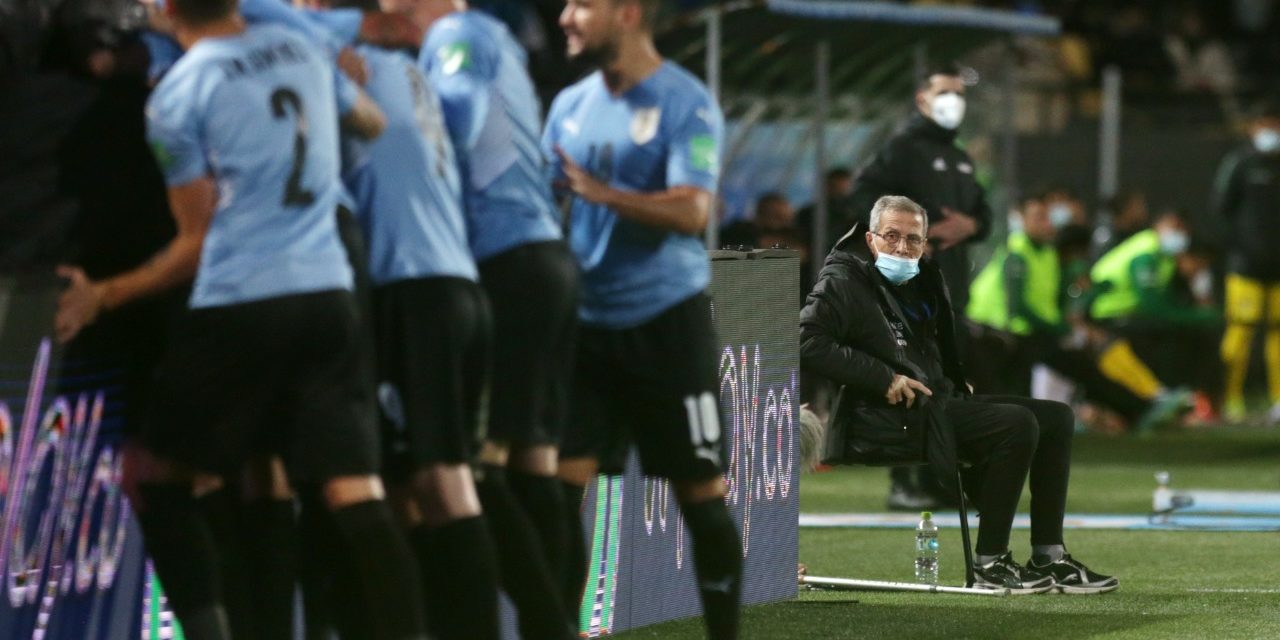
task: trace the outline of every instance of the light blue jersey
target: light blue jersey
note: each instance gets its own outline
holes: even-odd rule
[[[469,243],[476,260],[481,261],[520,245],[561,238],[557,214],[544,178],[538,143],[540,124],[540,103],[526,69],[526,54],[502,23],[477,10],[452,13],[433,24],[418,58],[443,104],[446,122],[458,159],[463,181]]]
[[[478,272],[468,249],[461,203],[461,187],[453,150],[443,123],[440,104],[414,60],[404,54],[363,45],[358,48],[370,73],[364,90],[386,115],[387,127],[373,143],[347,136],[348,157],[359,158],[344,174],[344,180],[354,196],[370,255],[370,276],[377,285],[412,278],[449,276],[478,280]]]
[[[325,54],[290,29],[260,24],[234,36],[201,40],[179,60],[154,90],[147,104],[147,133],[168,186],[180,186],[210,175],[217,181],[218,201],[204,243],[190,304],[194,308],[221,306],[298,293],[352,288],[353,278],[346,254],[337,234],[335,211],[340,192],[338,136],[330,66]]]
[[[352,45],[358,36],[363,13],[356,9],[337,9],[325,11],[303,11],[295,9],[285,0],[240,0],[238,4],[239,13],[248,24],[273,24],[286,27],[302,35],[315,44],[321,46],[333,57],[344,46]],[[164,74],[181,54],[181,49],[173,39],[166,35],[150,33],[151,38],[143,38],[151,56],[149,75],[153,82]],[[357,85],[334,66],[332,70],[339,115],[346,115],[356,102],[359,91]],[[157,0],[158,6],[163,9],[165,0]],[[165,45],[160,39],[168,40],[172,46]]]
[[[598,71],[560,93],[551,107],[542,143],[554,180],[565,177],[554,149],[559,146],[579,165],[615,188],[635,192],[657,192],[678,186],[691,186],[715,193],[719,172],[719,156],[723,135],[723,115],[702,82],[674,63],[665,62],[656,72],[617,98],[610,93]],[[710,268],[701,238],[621,219],[610,208],[574,197],[570,211],[570,244],[583,271],[580,317],[584,323],[609,328],[625,328],[640,325],[703,290],[709,284]]]

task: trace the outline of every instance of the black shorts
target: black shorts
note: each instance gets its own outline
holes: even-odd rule
[[[572,368],[578,292],[578,265],[562,240],[521,245],[480,263],[481,283],[487,292],[493,314],[493,344],[495,366],[491,374],[491,390],[489,412],[489,439],[519,445],[558,444],[567,417],[568,391]]]
[[[166,354],[159,367],[154,402],[145,427],[144,442],[151,450],[201,470],[226,475],[236,474],[250,455],[281,455],[294,482],[321,482],[337,476],[373,474],[378,470],[378,449],[371,381],[360,361],[356,304],[351,292],[333,290],[272,298],[240,304],[191,310],[177,323]]]
[[[637,444],[644,473],[676,480],[706,480],[721,474],[726,450],[720,427],[722,423],[716,391],[718,344],[713,328],[709,296],[701,293],[669,309],[646,324],[631,329],[613,330],[584,326],[580,328],[574,378],[571,415],[560,458],[597,457],[602,473],[621,473],[631,442]]]
[[[386,458],[385,474],[393,481],[404,481],[412,471],[429,465],[470,463],[485,427],[491,322],[487,300],[478,283],[452,276],[399,281],[375,287],[372,292],[377,360],[377,394],[382,420]]]

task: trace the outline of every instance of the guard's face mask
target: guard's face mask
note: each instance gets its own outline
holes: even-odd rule
[[[930,104],[930,116],[937,124],[945,129],[952,130],[956,129],[962,122],[965,114],[966,106],[965,98],[955,93],[943,93],[934,97]]]
[[[1280,131],[1270,128],[1261,128],[1252,134],[1252,141],[1255,148],[1261,153],[1270,154],[1280,151]]]

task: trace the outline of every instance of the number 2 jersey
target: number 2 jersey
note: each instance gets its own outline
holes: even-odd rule
[[[578,165],[616,189],[654,194],[677,186],[692,186],[715,194],[719,173],[719,155],[723,134],[723,116],[716,103],[700,80],[669,60],[648,77],[618,97],[611,94],[598,71],[561,92],[552,103],[543,138],[543,151],[556,181],[565,179],[555,148],[559,147]],[[701,238],[623,219],[608,207],[575,197],[570,207],[570,244],[582,269],[583,290],[579,316],[585,324],[620,330],[640,325],[702,291],[710,281],[710,266]]]
[[[202,39],[181,58],[156,87],[147,103],[147,135],[168,185],[174,188],[211,175],[217,183],[217,206],[206,235],[190,302],[192,308],[221,306],[298,293],[352,288],[353,275],[337,233],[335,212],[340,196],[338,133],[332,70],[327,56],[303,38],[280,26],[257,24],[234,36]]]

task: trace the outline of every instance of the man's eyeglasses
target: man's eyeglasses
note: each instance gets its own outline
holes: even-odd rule
[[[927,242],[927,238],[919,235],[912,234],[904,236],[896,231],[890,231],[886,233],[872,232],[871,233],[881,238],[891,247],[895,248],[905,239],[907,247],[914,250],[920,249]]]

